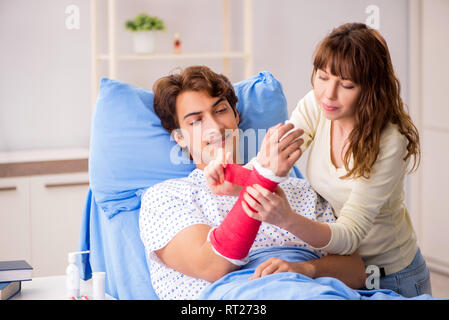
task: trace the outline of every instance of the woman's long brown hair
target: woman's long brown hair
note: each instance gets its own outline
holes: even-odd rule
[[[318,69],[326,70],[328,67],[333,75],[350,80],[359,85],[361,89],[359,100],[356,106],[354,127],[348,138],[349,145],[343,159],[345,167],[348,172],[343,178],[355,178],[362,177],[369,178],[373,166],[379,154],[381,133],[388,123],[397,124],[399,131],[408,139],[407,152],[404,162],[412,156],[414,160],[411,171],[417,170],[420,160],[420,148],[418,131],[405,109],[400,94],[400,83],[394,72],[387,44],[379,32],[361,23],[347,23],[333,30],[318,46],[314,56],[312,79],[312,86]],[[351,154],[353,158],[353,168],[348,168]]]

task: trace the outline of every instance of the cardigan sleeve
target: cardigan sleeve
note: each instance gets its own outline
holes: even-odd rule
[[[372,169],[371,175],[369,179],[361,178],[356,179],[348,200],[344,204],[335,224],[329,224],[332,234],[329,243],[321,249],[333,254],[351,254],[357,250],[363,240],[371,229],[375,219],[381,209],[392,197],[398,186],[404,179],[408,164],[404,159],[407,152],[407,141],[405,137],[396,130],[391,130],[388,134],[381,139],[381,148],[377,159]]]
[[[293,111],[289,120],[295,127],[295,129],[300,128],[304,130],[304,134],[300,137],[305,141],[301,146],[302,153],[304,153],[314,139],[317,129],[319,121],[321,116],[320,107],[317,102],[314,93],[311,89],[298,103],[296,107]]]

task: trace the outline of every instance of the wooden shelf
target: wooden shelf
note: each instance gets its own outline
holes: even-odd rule
[[[253,46],[252,35],[253,29],[252,10],[252,0],[244,0],[240,2],[242,6],[243,16],[243,46],[242,51],[231,51],[231,19],[230,0],[222,0],[222,9],[223,17],[222,21],[223,29],[223,51],[219,52],[192,53],[170,54],[121,54],[117,53],[117,0],[107,0],[107,28],[108,48],[107,53],[98,53],[98,2],[101,0],[91,0],[91,42],[92,52],[91,56],[92,70],[91,76],[92,96],[92,105],[94,108],[98,92],[98,65],[99,61],[106,61],[108,65],[108,73],[107,77],[111,79],[117,79],[118,65],[121,62],[134,61],[171,60],[175,61],[197,59],[223,59],[223,68],[222,73],[229,77],[231,68],[230,59],[243,59],[243,67],[244,78],[249,78],[253,73]]]
[[[0,178],[53,174],[83,172],[88,172],[88,167],[89,149],[79,148],[67,148],[63,149],[56,149],[30,150],[6,152],[0,152]]]
[[[56,148],[54,149],[38,149],[18,151],[4,151],[0,152],[0,164],[15,163],[41,162],[50,161],[71,160],[84,159],[88,159],[89,155],[89,149],[85,148]]]

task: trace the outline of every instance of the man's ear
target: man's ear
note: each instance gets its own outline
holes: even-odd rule
[[[236,108],[235,108],[236,122],[238,126],[240,121],[240,120],[238,112]]]
[[[172,135],[177,144],[183,149],[187,147],[187,142],[182,133],[182,130],[178,128],[172,131]]]
[[[176,142],[180,147],[182,151],[185,155],[187,157],[191,160],[193,160],[188,148],[188,142],[185,136],[183,135],[182,131],[183,130],[178,128],[178,129],[173,130],[171,134]]]

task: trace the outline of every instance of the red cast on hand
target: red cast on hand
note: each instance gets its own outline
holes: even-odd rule
[[[246,257],[257,235],[261,222],[248,216],[243,209],[242,204],[243,196],[246,191],[247,186],[251,186],[257,184],[273,192],[276,190],[278,183],[268,179],[259,174],[256,169],[250,170],[235,164],[228,164],[225,168],[225,180],[243,187],[235,204],[222,223],[216,228],[211,231],[210,236],[210,241],[214,249],[220,254],[225,257],[236,260],[240,260]]]

